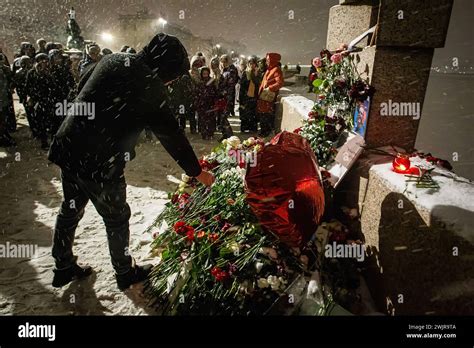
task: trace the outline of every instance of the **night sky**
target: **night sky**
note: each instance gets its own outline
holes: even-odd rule
[[[240,52],[246,54],[255,54],[261,56],[270,51],[275,51],[282,54],[284,62],[309,64],[310,60],[325,46],[329,8],[337,4],[339,0],[148,0],[0,0],[0,31],[3,21],[7,21],[14,17],[19,18],[17,46],[27,26],[34,35],[47,37],[46,32],[55,26],[63,37],[56,41],[65,41],[66,37],[64,30],[67,19],[67,13],[72,5],[77,9],[77,18],[86,39],[97,40],[100,32],[107,31],[113,34],[118,25],[118,15],[123,14],[135,14],[137,10],[142,10],[146,8],[158,18],[162,16],[170,22],[186,27],[196,35],[205,38],[223,38],[229,41],[236,40],[247,46],[249,52]],[[472,41],[474,34],[474,0],[455,0],[445,49],[437,49],[433,66],[444,66],[454,56],[458,57],[462,65],[471,67],[474,56]],[[0,44],[12,46],[11,40],[4,40],[0,32]],[[184,11],[185,19],[179,19],[180,11]],[[293,11],[294,19],[289,19],[289,11]],[[30,36],[22,39],[31,40]],[[14,48],[6,50],[10,53]]]
[[[112,33],[117,26],[119,14],[135,14],[137,10],[148,9],[158,17],[162,16],[170,22],[186,27],[196,35],[205,38],[223,38],[230,41],[237,40],[248,47],[248,52],[241,53],[263,55],[271,50],[282,54],[284,62],[300,62],[306,65],[325,46],[329,8],[339,2],[335,0],[224,0],[81,0],[28,0],[24,1],[12,0],[0,0],[0,14],[8,14],[22,18],[21,23],[29,22],[36,26],[35,34],[41,35],[51,26],[65,27],[67,19],[66,15],[71,5],[76,8],[78,21],[86,37],[95,40],[100,32],[105,31]],[[186,14],[184,19],[178,18],[181,10]],[[289,18],[290,11],[294,11],[294,19]],[[19,26],[18,37],[22,34],[21,26]]]

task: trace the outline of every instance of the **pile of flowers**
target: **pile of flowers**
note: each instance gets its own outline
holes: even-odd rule
[[[200,314],[213,315],[248,315],[265,313],[277,299],[284,295],[284,291],[297,275],[303,273],[306,266],[301,261],[301,252],[290,249],[280,243],[276,237],[262,230],[246,201],[244,188],[245,168],[255,160],[257,152],[264,146],[261,140],[251,138],[241,143],[237,137],[232,137],[226,140],[209,155],[201,158],[201,166],[215,175],[216,181],[210,188],[206,188],[188,177],[184,176],[176,192],[170,194],[170,201],[152,228],[154,236],[152,247],[162,260],[153,270],[146,284],[146,291],[164,314],[196,315]]]
[[[319,57],[315,58],[313,62],[317,71],[317,76],[313,82],[316,99],[314,107],[301,127],[294,131],[308,139],[316,155],[321,166],[325,166],[332,162],[337,153],[336,148],[340,145],[346,130],[353,128],[353,116],[357,102],[362,102],[373,95],[374,89],[360,78],[355,65],[354,57],[347,54],[342,46],[339,53],[332,54],[327,50],[322,50]]]
[[[316,111],[311,111],[308,116],[308,119],[304,120],[302,127],[299,128],[293,131],[302,136],[308,140],[318,160],[319,165],[323,167],[327,166],[334,158],[337,153],[336,147],[337,149],[342,134],[347,128],[346,120],[340,116],[329,117]]]
[[[352,260],[339,261],[323,257],[325,245],[332,242],[345,243],[348,235],[341,227],[335,228],[323,223],[310,241],[302,248],[291,248],[280,242],[275,235],[263,230],[246,201],[245,186],[246,167],[253,165],[259,151],[265,146],[261,140],[252,138],[242,142],[236,136],[226,140],[209,155],[202,158],[200,162],[203,169],[210,171],[215,175],[217,181],[210,187],[204,187],[195,180],[183,175],[177,190],[169,195],[170,200],[149,231],[153,234],[152,251],[161,261],[154,267],[145,285],[145,291],[152,303],[163,315],[243,315],[284,314],[327,315],[338,301],[344,302],[345,308],[350,308],[357,299],[353,295],[357,286],[357,271]]]

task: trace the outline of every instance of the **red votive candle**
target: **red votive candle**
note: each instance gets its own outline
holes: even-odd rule
[[[404,174],[409,173],[410,167],[410,161],[408,155],[406,155],[398,153],[392,163],[393,167],[393,170],[397,173],[399,173]]]

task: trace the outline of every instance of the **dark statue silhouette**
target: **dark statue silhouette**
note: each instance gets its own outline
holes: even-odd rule
[[[84,50],[84,39],[81,35],[81,30],[75,18],[75,11],[72,7],[68,15],[69,18],[68,23],[66,30],[67,35],[68,33],[67,48],[72,49]]]

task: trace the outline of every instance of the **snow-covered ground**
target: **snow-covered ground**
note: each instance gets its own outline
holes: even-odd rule
[[[72,283],[59,290],[51,286],[54,262],[51,256],[52,234],[55,221],[62,197],[59,167],[48,163],[45,152],[39,149],[39,144],[29,138],[29,129],[23,116],[20,120],[19,130],[14,134],[18,147],[7,150],[0,147],[0,244],[25,244],[38,246],[35,258],[2,258],[0,264],[0,315],[54,315],[133,315],[152,314],[153,310],[147,307],[139,286],[122,293],[117,288],[110,261],[105,230],[102,220],[90,202],[86,208],[86,212],[77,230],[74,251],[79,257],[79,262],[91,265],[96,273],[86,280]],[[181,176],[182,171],[158,142],[147,142],[142,140],[137,148],[137,158],[128,165],[126,172],[128,202],[132,211],[130,225],[132,254],[139,263],[152,261],[149,257],[151,234],[144,234],[167,202],[167,191],[174,189],[175,185],[167,180],[167,175]],[[209,153],[218,142],[201,140],[199,135],[188,135],[198,155]],[[233,118],[232,123],[235,129],[239,121]]]

